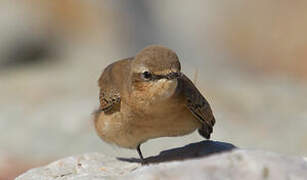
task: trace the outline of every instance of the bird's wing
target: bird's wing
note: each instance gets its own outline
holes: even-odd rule
[[[109,112],[115,110],[113,109],[116,105],[120,104],[121,99],[120,96],[120,91],[115,82],[113,75],[113,71],[115,64],[114,62],[107,67],[106,67],[104,71],[100,77],[98,83],[100,89],[99,96],[100,106],[100,110],[104,111],[105,112]]]
[[[178,80],[181,91],[185,99],[187,108],[191,111],[191,112],[203,125],[201,129],[199,129],[199,133],[203,136],[208,139],[210,138],[210,134],[212,133],[214,124],[215,124],[215,119],[210,106],[206,99],[205,99],[199,91],[194,85],[190,79],[183,74],[182,75]]]
[[[98,83],[100,90],[99,95],[100,107],[97,111],[103,111],[106,113],[112,113],[120,110],[121,98],[120,91],[121,93],[121,87],[122,85],[125,80],[127,72],[127,67],[130,67],[129,64],[133,58],[134,57],[130,58],[129,58],[117,61],[111,64],[105,68],[103,72],[98,81]]]

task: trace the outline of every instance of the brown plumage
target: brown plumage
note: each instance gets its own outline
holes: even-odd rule
[[[215,121],[212,111],[208,102],[201,94],[188,77],[181,73],[180,63],[176,54],[170,49],[160,46],[149,46],[141,51],[134,57],[118,61],[106,67],[99,80],[100,93],[99,97],[100,101],[100,106],[95,115],[95,126],[97,133],[104,141],[118,145],[122,147],[137,149],[143,163],[144,161],[140,149],[140,145],[149,139],[167,136],[178,136],[190,133],[197,129],[200,135],[208,139],[210,138]]]

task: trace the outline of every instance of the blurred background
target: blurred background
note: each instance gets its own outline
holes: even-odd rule
[[[87,152],[101,152],[112,156],[137,157],[136,151],[122,149],[102,142],[94,132],[91,114],[98,106],[98,93],[97,80],[105,66],[114,61],[135,55],[139,50],[150,44],[158,44],[166,46],[176,51],[181,60],[183,72],[196,81],[197,86],[210,102],[217,120],[212,140],[225,141],[242,148],[261,149],[295,155],[307,156],[307,75],[307,1],[267,0],[251,1],[237,0],[231,1],[223,0],[219,1],[199,0],[190,1],[178,0],[132,1],[108,0],[1,0],[0,5],[0,179],[11,179],[28,169],[45,164],[60,158]],[[142,149],[145,156],[155,155],[164,150],[203,140],[196,132],[185,137],[156,139],[143,144]]]

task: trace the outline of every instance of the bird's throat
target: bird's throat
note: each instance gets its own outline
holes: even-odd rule
[[[133,88],[130,97],[133,101],[134,103],[130,104],[135,107],[134,108],[145,111],[149,111],[154,107],[160,106],[158,105],[169,100],[173,96],[176,91],[178,82],[177,83],[177,79],[170,79],[172,80],[164,79],[157,80],[159,81],[146,82],[142,84],[139,84]]]

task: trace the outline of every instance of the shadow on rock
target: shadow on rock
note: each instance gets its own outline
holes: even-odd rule
[[[181,147],[163,151],[158,155],[156,156],[152,156],[145,159],[146,163],[156,163],[167,162],[177,160],[183,160],[202,157],[217,153],[225,152],[226,151],[230,151],[236,148],[238,148],[232,144],[224,142],[206,140],[200,142],[188,144],[188,145]],[[141,160],[137,158],[120,158],[119,156],[118,160],[130,162],[141,162]]]

